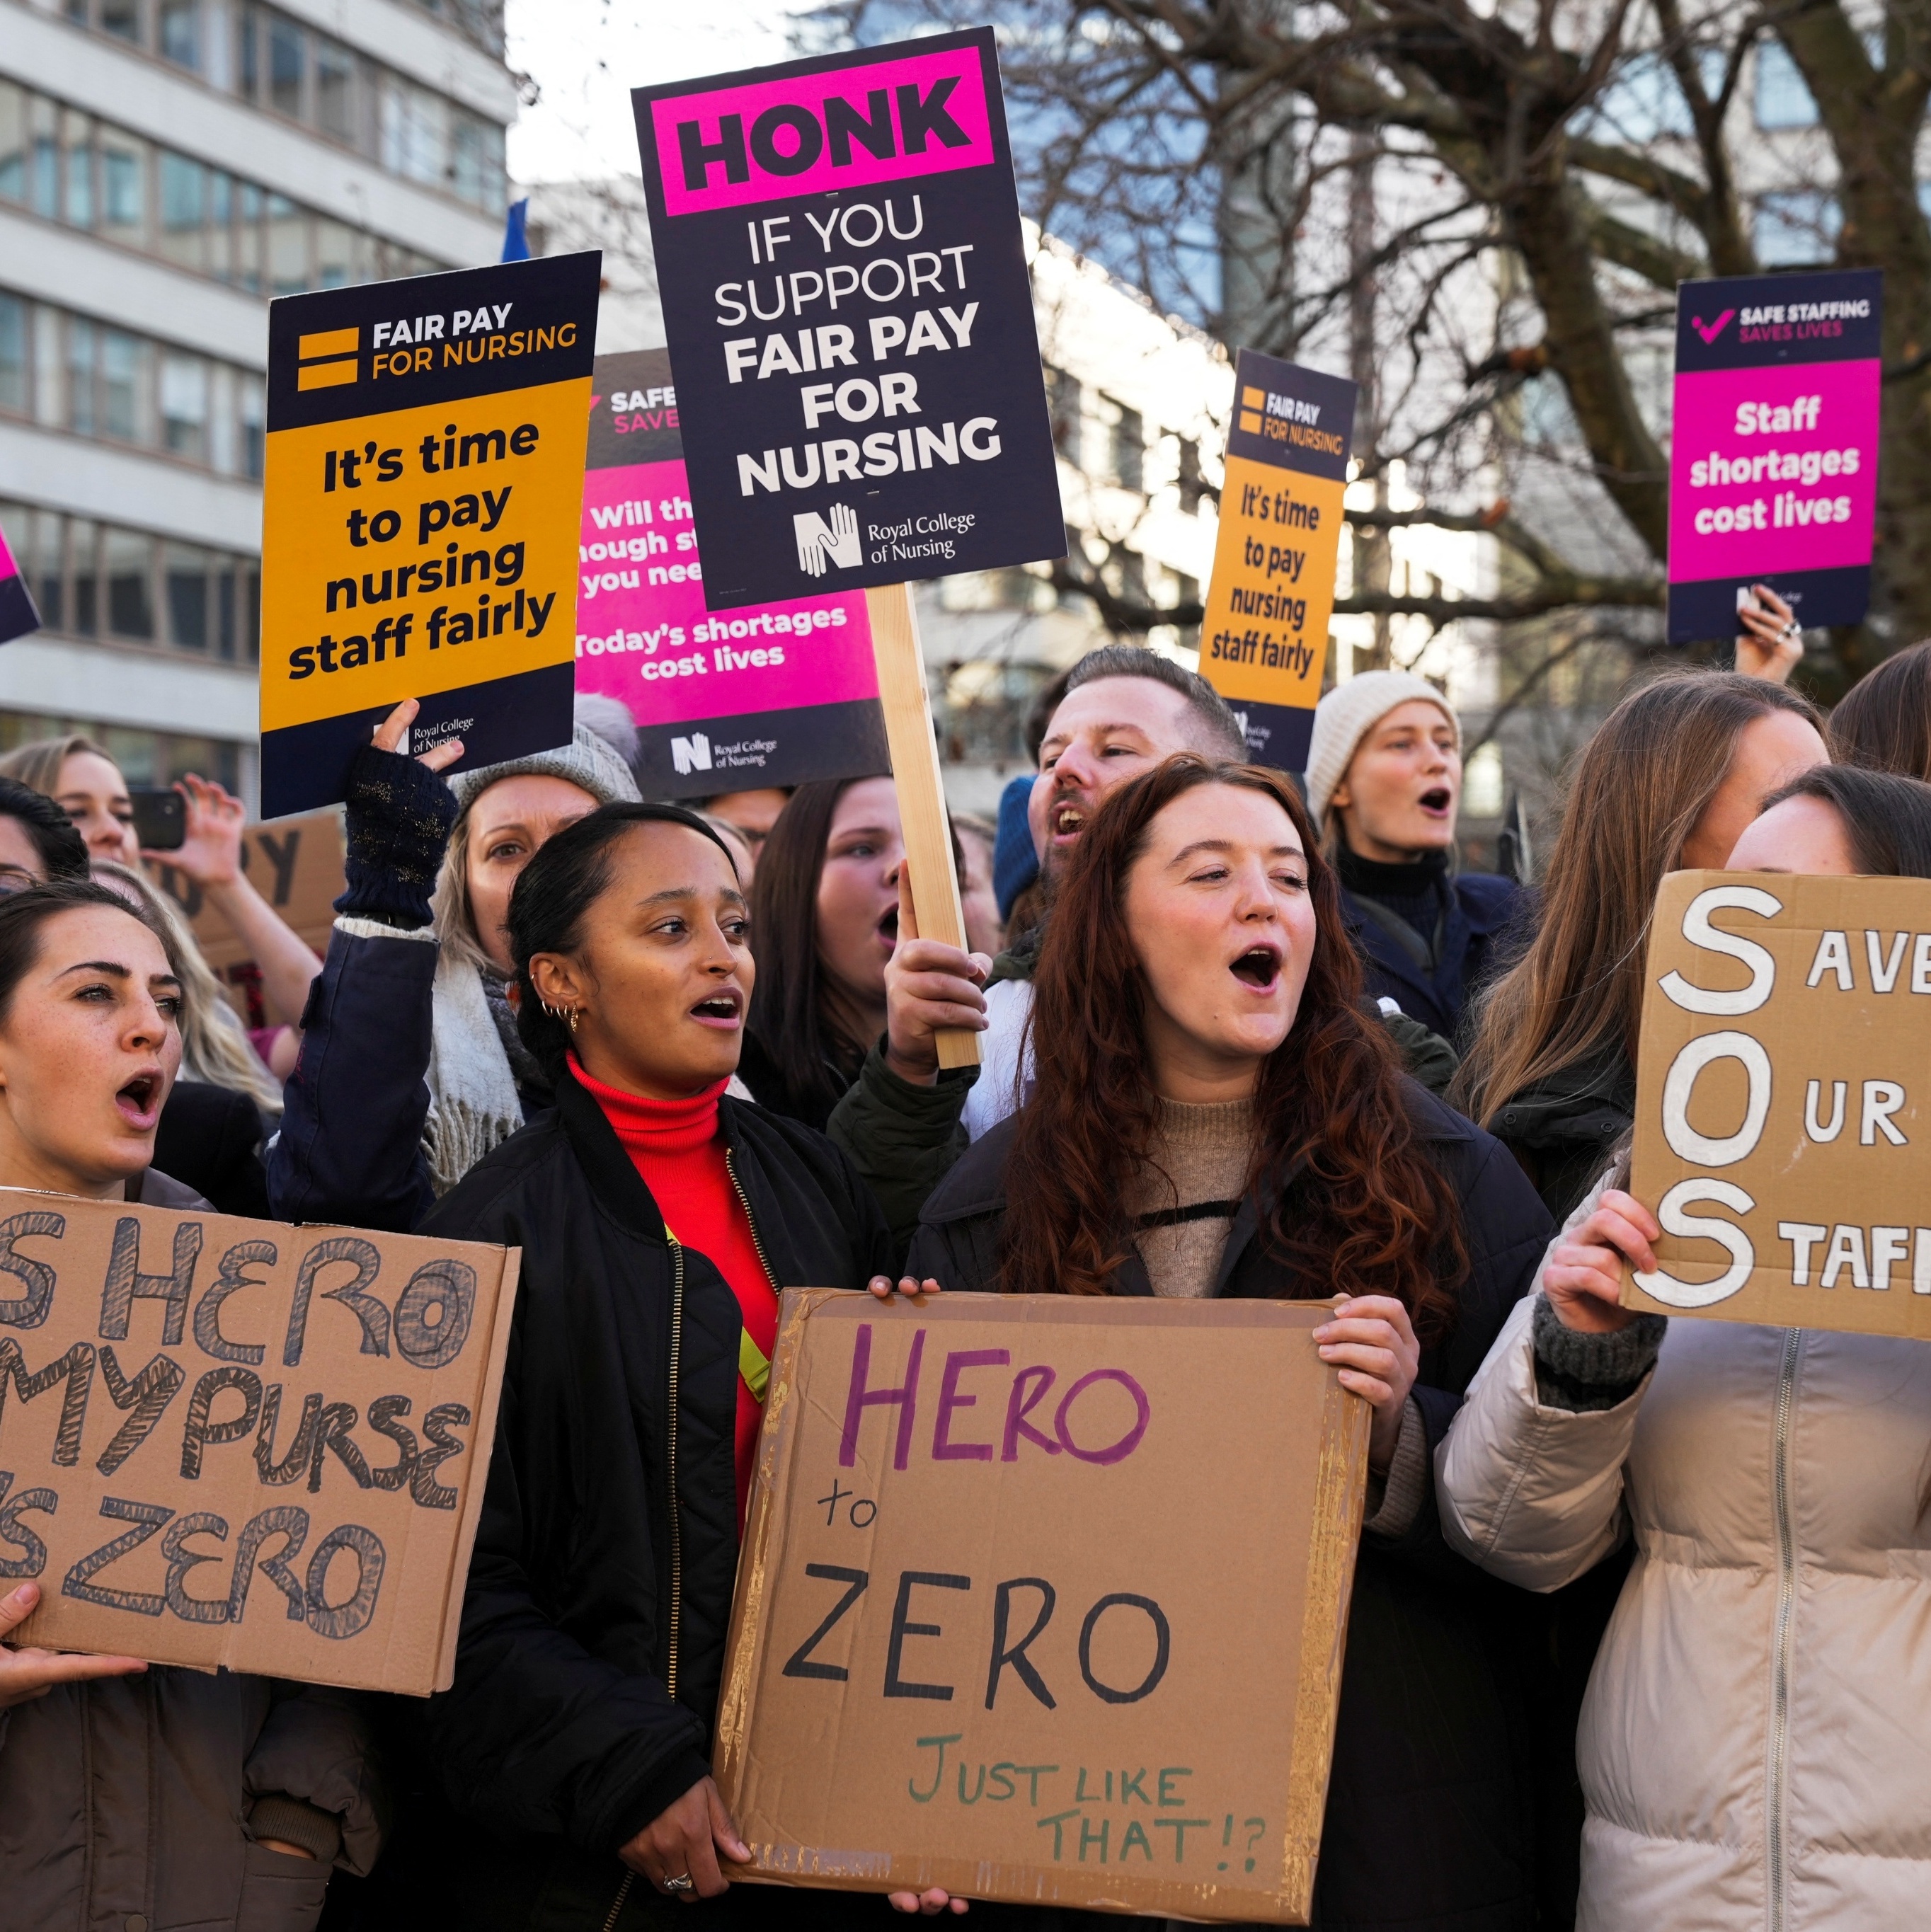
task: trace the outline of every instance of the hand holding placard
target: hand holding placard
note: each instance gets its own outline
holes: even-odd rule
[[[749,1846],[754,1878],[887,1892],[926,1906],[941,1892],[1242,1922],[1305,1922],[1320,1837],[1354,1545],[1365,1486],[1368,1411],[1321,1362],[1311,1334],[1329,1311],[1300,1304],[944,1294],[912,1299],[875,1283],[875,1296],[786,1292],[733,1620],[716,1755],[719,1786]],[[1233,1405],[1224,1394],[1234,1378],[1269,1390],[1266,1402]],[[1240,1482],[1200,1486],[1193,1471],[1239,1470]]]
[[[1641,1042],[1632,1193],[1655,1214],[1654,1262],[1625,1282],[1622,1305],[1653,1312],[1931,1339],[1931,1231],[1923,1204],[1931,1194],[1931,1130],[1922,1070],[1931,1061],[1931,882],[1919,879],[1696,872],[1673,874],[1663,881],[1651,930]]]

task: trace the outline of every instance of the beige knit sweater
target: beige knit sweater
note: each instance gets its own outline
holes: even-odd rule
[[[1137,1184],[1129,1193],[1128,1207],[1134,1218],[1137,1239],[1156,1296],[1198,1299],[1210,1294],[1253,1158],[1254,1125],[1251,1101],[1242,1099],[1221,1103],[1191,1104],[1164,1101]]]

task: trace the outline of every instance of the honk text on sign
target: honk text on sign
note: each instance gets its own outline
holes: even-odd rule
[[[458,1622],[492,1442],[520,1256],[515,1250],[334,1227],[307,1227],[0,1190],[0,1581],[36,1580],[41,1604],[17,1634],[22,1642],[425,1696],[452,1682]]]
[[[785,1293],[745,1551],[740,1565],[714,1754],[719,1780],[763,1880],[848,1890],[923,1890],[1194,1919],[1305,1924],[1312,1898],[1366,1466],[1367,1410],[1320,1360],[1312,1334],[1326,1311],[1312,1304],[947,1294],[921,1306],[816,1289]]]
[[[1656,1271],[1625,1280],[1624,1304],[1649,1310],[1782,1326],[1845,1330],[1931,1340],[1931,882],[1913,878],[1851,878],[1692,872],[1665,879],[1652,925],[1641,1028],[1632,1188],[1661,1222]]]
[[[579,553],[576,677],[578,688],[614,695],[627,706],[638,728],[640,776],[649,795],[671,798],[884,772],[889,769],[865,596],[818,572],[827,588],[769,604],[713,613],[708,610],[685,464],[685,435],[701,443],[707,430],[681,403],[663,350],[599,356],[596,365]]]
[[[263,548],[261,699],[263,816],[275,818],[339,801],[350,758],[386,712],[407,697],[422,701],[408,748],[417,753],[458,737],[465,746],[461,770],[567,742],[573,693],[576,553],[601,256],[590,253],[285,298],[271,307]]]
[[[1200,670],[1242,719],[1251,755],[1286,770],[1304,770],[1326,663],[1356,387],[1352,383],[1247,350],[1239,351],[1215,551],[1201,633]]]
[[[1784,597],[1805,626],[1857,622],[1868,609],[1878,456],[1882,274],[1877,270],[1688,281],[1678,287],[1668,560],[1668,638],[1674,644],[1734,634],[1740,592],[1761,581]]]
[[[980,29],[634,92],[633,99],[668,341],[683,410],[705,428],[685,451],[708,606],[718,610],[1029,562],[1065,554],[1064,526],[992,30]]]

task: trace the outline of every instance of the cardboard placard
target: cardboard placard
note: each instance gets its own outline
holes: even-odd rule
[[[1320,1361],[1310,1333],[1329,1312],[1313,1304],[947,1294],[917,1304],[818,1289],[785,1293],[745,1554],[740,1567],[714,1758],[720,1784],[763,1880],[872,1892],[940,1886],[966,1896],[1215,1920],[1305,1923],[1311,1907],[1365,1476],[1368,1412]]]
[[[39,628],[42,620],[29,586],[8,545],[4,532],[0,530],[0,643],[5,643]]]
[[[1304,770],[1326,665],[1357,386],[1250,350],[1237,356],[1235,404],[1228,434],[1218,533],[1201,631],[1200,670],[1241,718],[1254,759],[1287,770]]]
[[[566,744],[572,729],[577,544],[600,266],[592,252],[280,298],[271,306],[263,560],[262,814],[273,819],[341,800],[350,758],[389,709],[407,697],[422,700],[407,749],[415,755],[452,736],[464,740],[462,770]]]
[[[1736,634],[1738,592],[1761,580],[1786,600],[1805,626],[1859,622],[1868,608],[1879,448],[1882,272],[1874,269],[1724,278],[1684,283],[1678,289],[1670,499],[1668,639],[1674,644]]]
[[[578,689],[607,693],[625,704],[638,724],[643,783],[648,795],[672,798],[880,773],[889,770],[864,595],[851,590],[713,614],[707,610],[683,454],[686,412],[678,401],[667,351],[657,350],[599,357],[596,364],[579,556],[576,681]],[[690,420],[694,440],[705,434],[701,420]]]
[[[1671,874],[1662,884],[1652,928],[1641,1031],[1632,1189],[1662,1222],[1657,1273],[1625,1277],[1623,1305],[1660,1313],[1931,1339],[1931,880],[1695,872]]]
[[[670,358],[683,411],[705,428],[685,451],[708,606],[714,610],[1062,556],[1065,527],[992,29],[981,28],[632,92]]]
[[[15,1635],[20,1642],[421,1696],[452,1682],[457,1624],[492,1442],[521,1251],[472,1244],[161,1210],[10,1189],[0,1191],[0,1581],[38,1579],[42,1602]]]
[[[340,815],[331,810],[247,827],[242,836],[241,869],[275,911],[319,957],[326,955],[335,918],[333,901],[346,890],[344,851]],[[163,859],[146,862],[155,882],[173,901],[188,921],[201,950],[236,1008],[250,1024],[256,1024],[247,998],[256,968],[245,943],[209,902],[199,884]]]

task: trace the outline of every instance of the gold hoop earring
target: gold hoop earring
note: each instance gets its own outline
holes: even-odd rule
[[[569,1030],[573,1039],[576,1036],[581,1015],[581,1008],[571,1008],[563,1016]]]

